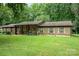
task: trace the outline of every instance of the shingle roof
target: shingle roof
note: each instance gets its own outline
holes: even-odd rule
[[[17,24],[10,24],[8,25],[4,25],[1,27],[13,27]]]
[[[71,21],[59,21],[53,22],[49,22],[37,21],[26,21],[28,22],[23,22],[16,24],[12,24],[0,26],[3,27],[14,27],[16,25],[32,25],[45,26],[72,26],[73,25]]]
[[[44,21],[28,21],[26,22],[22,22],[15,25],[37,25],[41,23],[42,22]]]
[[[72,22],[70,21],[57,21],[55,22],[46,22],[40,25],[41,26],[72,26]]]

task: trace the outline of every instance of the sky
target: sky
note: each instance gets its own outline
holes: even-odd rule
[[[29,7],[30,5],[31,7],[32,3],[27,3]]]

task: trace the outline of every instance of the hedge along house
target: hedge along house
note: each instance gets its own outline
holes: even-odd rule
[[[73,26],[71,21],[62,21],[50,22],[36,21],[29,21],[25,22],[22,22],[17,24],[13,24],[2,26],[3,30],[7,32],[8,31],[12,33],[10,34],[28,34],[33,35],[36,34],[34,35],[38,34],[39,36],[39,34],[43,35],[41,34],[46,35],[71,35],[72,31],[72,26]]]

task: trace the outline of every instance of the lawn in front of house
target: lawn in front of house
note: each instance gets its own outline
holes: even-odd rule
[[[23,35],[0,35],[0,56],[71,56],[69,55],[73,56],[71,55],[77,55],[75,56],[79,55],[79,37],[77,36],[66,37],[62,36],[54,36],[50,35],[52,36],[48,35],[50,36],[44,35],[35,36],[31,35],[33,36]]]

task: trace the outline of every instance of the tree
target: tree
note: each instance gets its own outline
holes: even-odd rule
[[[37,16],[43,15],[46,15],[45,10],[45,6],[46,8],[45,4],[39,3],[41,4],[35,3],[37,4],[32,4],[31,8],[30,9],[31,13],[30,11],[30,14],[33,21]]]
[[[37,16],[35,20],[40,21],[40,20],[45,21],[50,21],[50,19],[49,15],[40,15],[38,16]]]
[[[51,21],[55,21],[59,20],[57,21],[62,20],[73,20],[74,19],[74,15],[71,10],[71,4],[68,3],[68,4],[61,3],[63,4],[58,3],[50,4],[52,3],[48,4],[46,4],[46,9],[45,10],[48,15],[50,15],[50,16]]]
[[[28,9],[27,4],[23,3],[8,3],[7,6],[11,9],[12,9],[14,14],[14,18],[13,22],[16,23],[24,21],[28,19]]]
[[[9,8],[6,6],[1,5],[0,8],[0,25],[2,25],[6,24],[11,23],[11,22],[13,18],[13,11]]]
[[[79,28],[79,4],[74,3],[74,4],[71,5],[71,9],[75,16],[74,24],[75,26],[74,25],[76,32],[77,35]]]

